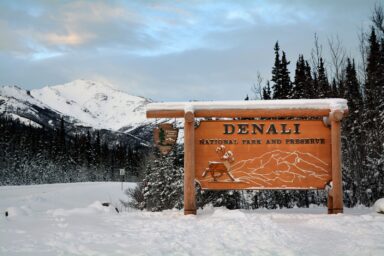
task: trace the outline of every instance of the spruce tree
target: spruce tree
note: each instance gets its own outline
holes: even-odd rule
[[[285,52],[283,50],[282,55],[280,71],[280,76],[281,80],[280,83],[281,83],[280,87],[281,91],[280,96],[281,99],[287,99],[291,98],[292,92],[292,84],[290,78],[290,73],[288,69],[288,65],[291,63],[288,61],[287,61]]]
[[[319,65],[317,68],[317,73],[318,77],[316,78],[318,79],[317,81],[319,96],[321,98],[326,98],[330,97],[331,93],[330,85],[329,84],[325,69],[324,65],[324,61],[323,58],[320,57],[319,61]]]
[[[343,170],[345,198],[346,205],[350,206],[350,207],[362,202],[362,199],[364,188],[367,184],[364,180],[368,173],[363,173],[365,160],[365,153],[364,146],[365,140],[362,131],[361,119],[363,107],[363,101],[359,83],[357,77],[355,63],[348,58],[345,73],[345,81],[343,81],[345,90],[345,97],[348,101],[349,111],[349,116],[342,122],[344,135],[342,139],[343,145],[343,158],[349,160],[344,162]]]
[[[332,79],[331,92],[331,96],[332,98],[336,98],[339,97],[339,93],[337,85],[336,80],[335,78]]]
[[[63,117],[62,116],[60,121],[59,138],[59,147],[61,151],[65,153],[66,151],[66,143],[65,139],[66,135],[65,129],[65,125]]]
[[[380,62],[380,46],[377,40],[376,34],[374,29],[372,28],[370,37],[369,38],[369,51],[367,60],[367,64],[366,77],[367,77],[364,88],[364,92],[367,111],[368,116],[366,116],[372,120],[376,117],[380,99],[379,88],[382,86],[379,84],[380,70],[379,66]],[[372,125],[376,124],[370,123]]]
[[[305,98],[306,94],[306,83],[307,81],[305,69],[305,63],[303,55],[299,55],[298,62],[297,60],[295,72],[294,85],[292,95],[293,98],[297,99],[301,99]]]
[[[346,94],[346,89],[344,83],[343,79],[342,81],[341,79],[338,83],[337,87],[338,89],[338,97],[343,98],[345,98]]]
[[[267,81],[267,83],[265,87],[263,88],[262,99],[264,100],[268,100],[272,99],[272,94],[269,81]]]
[[[381,41],[379,64],[378,77],[378,82],[379,88],[378,86],[379,102],[379,110],[380,114],[379,119],[379,123],[381,124],[380,129],[381,132],[380,137],[382,142],[384,139],[384,38],[382,38]],[[384,160],[384,155],[383,157],[383,162]]]
[[[381,138],[380,133],[380,128],[382,125],[380,122],[380,104],[382,100],[382,94],[381,92],[382,84],[380,84],[383,74],[381,73],[380,62],[380,46],[377,39],[376,34],[374,29],[372,28],[371,34],[369,38],[369,51],[367,61],[366,81],[364,85],[365,105],[365,116],[364,121],[365,131],[367,132],[368,144],[368,157],[372,159],[376,159],[380,157],[383,151]]]
[[[280,72],[281,66],[281,62],[279,52],[280,48],[278,42],[276,42],[275,45],[274,49],[275,55],[275,60],[274,65],[272,69],[272,77],[271,81],[273,82],[272,88],[273,92],[273,98],[276,99],[280,99],[281,97],[281,70]]]
[[[314,85],[314,79],[312,78],[312,74],[310,65],[309,65],[308,61],[305,61],[305,89],[304,98],[311,99],[316,98],[317,92]]]
[[[357,76],[355,64],[354,60],[351,61],[348,57],[347,61],[346,74],[345,86],[346,90],[345,96],[348,101],[349,113],[352,118],[348,118],[346,121],[353,120],[350,122],[355,123],[355,119],[357,122],[362,113],[363,101],[359,82],[357,78]]]
[[[292,90],[292,82],[291,84],[289,73],[288,66],[291,62],[287,61],[285,52],[283,50],[281,60],[280,57],[280,52],[279,54],[280,48],[278,43],[277,41],[274,48],[275,54],[275,61],[274,65],[272,69],[272,77],[271,81],[273,82],[272,88],[273,92],[273,99],[286,99],[291,98]]]
[[[151,160],[147,166],[145,177],[143,181],[142,190],[143,198],[144,202],[141,204],[141,208],[153,211],[158,211],[175,208],[180,209],[183,207],[183,169],[179,166],[175,165],[176,161],[177,153],[175,148],[168,156],[162,155],[156,147],[153,154],[153,160]]]

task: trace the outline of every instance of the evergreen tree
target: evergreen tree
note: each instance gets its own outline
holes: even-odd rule
[[[305,98],[312,99],[317,98],[318,93],[315,86],[315,82],[312,76],[311,68],[308,62],[309,61],[305,61],[305,76],[306,80],[305,85],[306,83],[306,87],[305,91],[306,91],[304,99]]]
[[[335,98],[339,97],[339,93],[337,85],[336,80],[335,78],[332,79],[331,92],[331,97]]]
[[[379,97],[378,95],[379,103],[379,110],[380,114],[379,119],[379,124],[381,124],[380,129],[381,132],[379,136],[380,136],[382,142],[384,139],[384,38],[382,38],[381,41],[380,53],[378,73],[379,77],[378,78],[378,91]],[[383,157],[383,163],[384,161],[384,155]]]
[[[65,130],[65,126],[63,117],[62,116],[60,121],[59,138],[59,142],[58,140],[60,150],[63,152],[66,152],[66,144],[65,140],[66,136]]]
[[[338,83],[338,87],[337,85],[338,91],[338,97],[343,98],[347,97],[346,96],[346,92],[347,94],[346,89],[344,83],[343,79],[342,81],[341,79]]]
[[[303,55],[299,55],[298,62],[297,60],[296,66],[293,91],[292,96],[292,97],[296,99],[302,99],[306,97],[306,92],[307,88],[306,86],[307,80],[305,67],[305,63]]]
[[[241,206],[243,201],[242,194],[240,191],[236,190],[228,190],[214,191],[210,190],[206,191],[202,191],[198,186],[197,193],[197,204],[199,207],[203,207],[208,204],[210,204],[215,207],[225,207],[229,209],[239,209]]]
[[[330,85],[329,84],[325,69],[324,65],[324,61],[323,58],[320,57],[319,61],[319,65],[317,68],[317,72],[318,78],[317,76],[317,81],[319,96],[321,98],[326,98],[330,97],[331,93]]]
[[[290,78],[290,73],[288,69],[288,64],[289,66],[290,62],[286,60],[286,55],[284,51],[282,53],[281,67],[280,69],[281,87],[280,85],[281,92],[281,96],[279,97],[283,99],[287,99],[291,98],[292,92],[292,84]]]
[[[380,70],[379,66],[380,62],[380,46],[377,40],[376,34],[374,29],[372,28],[370,37],[369,38],[369,51],[367,60],[367,64],[366,77],[367,77],[364,88],[365,101],[367,110],[367,117],[371,120],[367,120],[370,127],[375,126],[373,127],[377,128],[377,124],[372,122],[374,118],[377,118],[378,112],[378,108],[380,99],[379,98],[381,95],[379,89],[382,86],[379,84],[380,78]]]
[[[347,61],[346,74],[345,86],[346,90],[345,96],[348,101],[349,113],[351,118],[346,119],[346,122],[350,122],[352,124],[356,122],[362,114],[363,101],[359,82],[357,78],[357,76],[354,59],[352,62],[348,57]],[[358,127],[359,130],[361,130],[361,127]],[[353,128],[356,129],[356,126]],[[355,132],[355,130],[351,131]]]
[[[290,80],[288,66],[291,63],[286,60],[286,56],[284,50],[282,53],[282,57],[280,60],[280,52],[279,54],[280,48],[278,43],[277,41],[274,48],[275,54],[275,61],[274,65],[272,69],[272,77],[271,81],[273,82],[272,88],[273,92],[273,98],[276,99],[284,99],[291,98],[292,89],[292,85]]]
[[[274,65],[272,69],[272,77],[271,81],[273,82],[272,88],[273,92],[273,98],[276,99],[281,98],[281,70],[280,72],[281,66],[280,54],[279,52],[280,48],[278,42],[276,42],[274,48],[275,56],[275,60]]]
[[[137,206],[142,209],[146,209],[152,211],[158,211],[175,208],[180,209],[183,207],[183,169],[180,167],[175,165],[177,154],[175,150],[174,150],[167,156],[162,155],[156,147],[153,154],[154,159],[147,166],[145,178],[143,181],[142,190],[143,198],[144,202]]]
[[[100,133],[98,130],[96,133],[96,138],[93,146],[95,153],[95,159],[96,163],[100,163],[102,159],[101,158],[101,144]]]
[[[380,110],[382,99],[382,83],[383,75],[380,62],[381,58],[380,45],[376,36],[375,30],[372,28],[370,37],[369,38],[369,50],[367,60],[366,80],[364,85],[365,103],[364,122],[363,120],[366,142],[365,140],[367,155],[367,168],[369,172],[364,180],[368,187],[367,189],[370,195],[366,197],[369,202],[373,200],[370,198],[376,198],[384,196],[383,188],[384,184],[384,163],[382,162],[384,150],[383,145],[384,139],[382,135],[383,133],[381,130],[382,126],[382,122]],[[373,182],[377,179],[379,180],[379,185]]]
[[[346,205],[353,206],[361,202],[363,186],[362,182],[364,179],[364,173],[361,171],[365,169],[364,165],[365,161],[364,139],[362,131],[361,122],[360,123],[363,107],[363,101],[359,83],[357,77],[355,63],[348,58],[345,73],[345,79],[344,83],[345,93],[345,97],[348,101],[349,111],[349,116],[342,122],[344,135],[342,139],[343,144],[343,148],[342,150],[344,159],[350,159],[344,162],[343,171],[345,198]]]
[[[269,81],[267,81],[267,83],[265,87],[263,89],[262,95],[262,99],[266,100],[270,100],[272,98],[271,95],[272,94]]]
[[[292,98],[301,99],[305,99],[316,98],[318,93],[316,91],[314,87],[314,82],[312,78],[310,65],[309,65],[308,61],[305,61],[303,55],[299,55],[299,56],[298,60],[296,64],[295,75],[292,91]]]

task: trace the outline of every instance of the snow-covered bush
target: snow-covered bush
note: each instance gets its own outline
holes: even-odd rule
[[[123,204],[124,207],[130,207],[139,209],[143,209],[145,205],[144,196],[143,194],[144,184],[143,182],[139,182],[137,186],[134,188],[128,188],[125,192],[125,193],[128,197],[131,200],[126,201],[122,200],[119,201]]]
[[[382,199],[379,199],[375,202],[374,207],[375,212],[384,214],[384,198],[380,198]]]
[[[144,181],[135,189],[126,191],[131,200],[129,204],[124,204],[139,209],[145,209],[151,211],[158,211],[175,208],[180,209],[183,207],[183,169],[181,165],[182,161],[180,161],[177,148],[176,147],[167,155],[163,155],[156,149],[154,149],[153,156],[146,168]]]

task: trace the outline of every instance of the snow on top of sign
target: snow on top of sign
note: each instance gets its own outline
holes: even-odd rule
[[[276,100],[267,100],[245,101],[217,101],[195,102],[179,102],[157,103],[151,103],[147,105],[147,111],[162,110],[190,110],[213,109],[328,109],[332,111],[338,110],[342,111],[346,111],[348,108],[347,104],[347,100],[338,98],[334,98],[330,99],[298,99]]]

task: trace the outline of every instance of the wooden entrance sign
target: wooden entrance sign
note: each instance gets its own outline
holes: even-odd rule
[[[229,121],[202,121],[195,132],[195,152],[196,178],[203,189],[212,189],[216,190],[229,189],[324,189],[331,179],[331,169],[332,165],[331,156],[331,132],[322,120],[311,121],[303,120],[270,120],[266,121],[256,120],[244,120]]]
[[[185,118],[184,133],[184,214],[196,214],[195,195],[195,180],[200,183],[202,189],[220,190],[231,189],[325,189],[327,185],[332,185],[328,197],[328,213],[343,213],[341,169],[341,137],[340,122],[348,112],[347,101],[343,99],[323,99],[319,100],[278,100],[234,102],[201,102],[179,103],[152,103],[147,106],[147,118]],[[204,118],[216,118],[216,120],[204,120]]]

